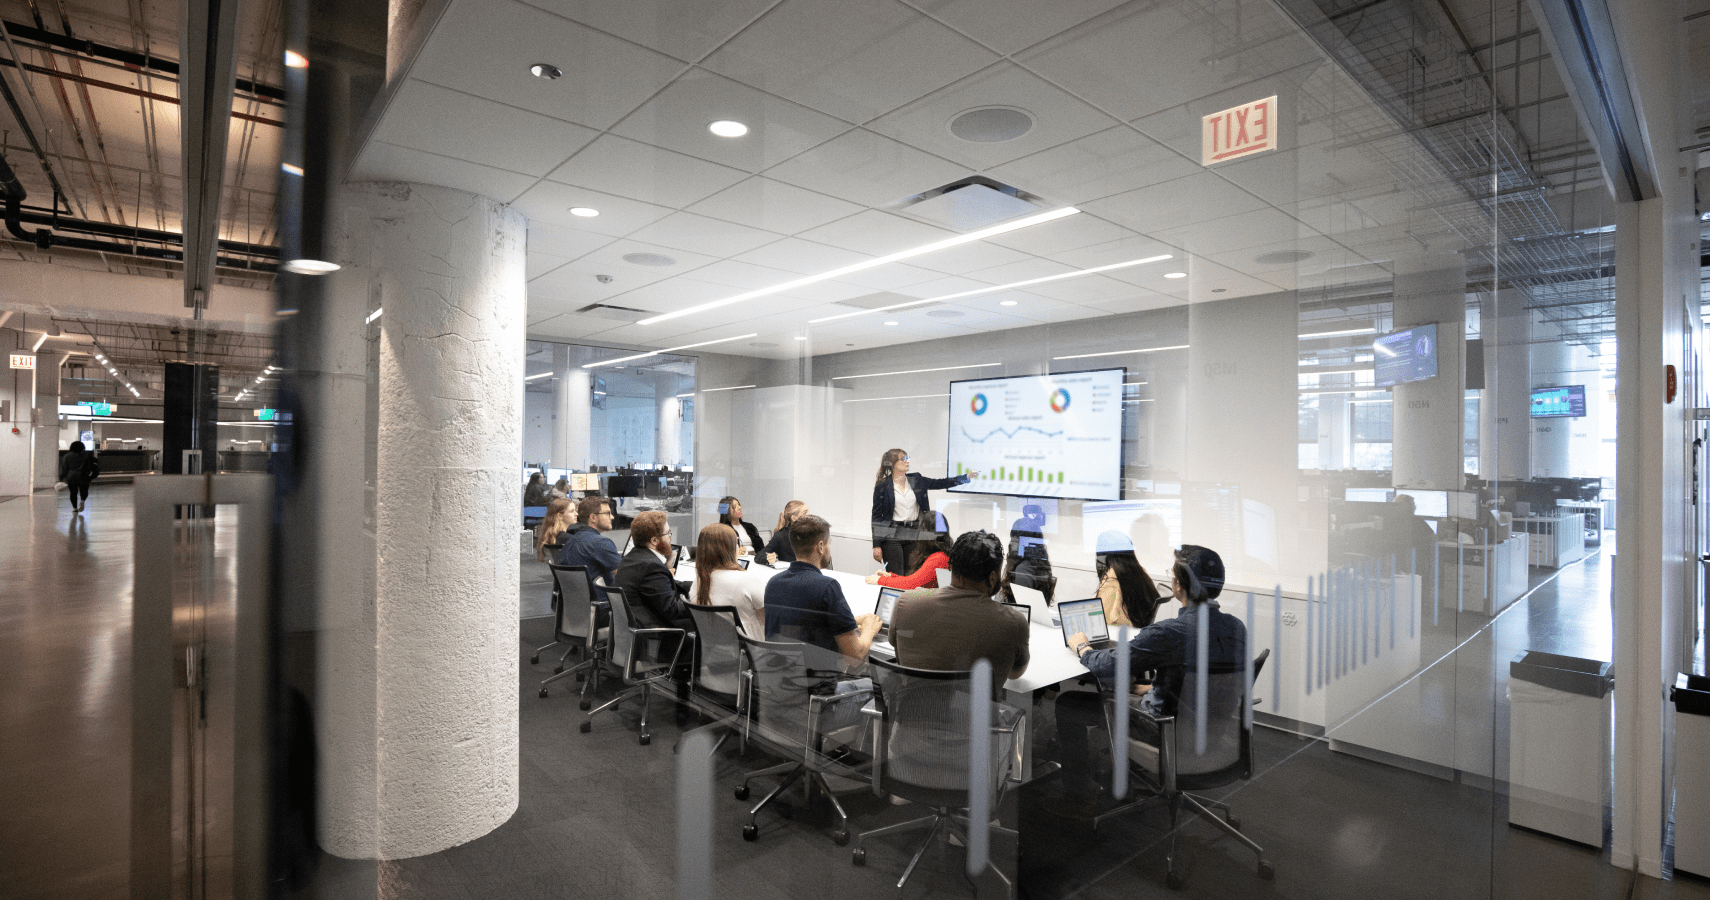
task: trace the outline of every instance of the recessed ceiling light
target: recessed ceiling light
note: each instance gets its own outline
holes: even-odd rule
[[[806,341],[808,337],[804,336],[796,336],[794,340],[801,341]]]
[[[1183,272],[1172,272],[1170,273],[1165,273],[1163,277],[1170,279],[1186,278],[1187,273]]]
[[[597,209],[586,207],[574,207],[570,209],[572,215],[580,217],[596,217],[601,214]]]
[[[731,120],[719,120],[709,124],[708,128],[714,134],[721,137],[732,138],[744,136],[748,133],[749,129],[745,124]]]
[[[294,259],[283,264],[283,268],[287,271],[298,274],[313,275],[322,275],[336,271],[340,268],[338,264],[322,260],[308,259]]]
[[[533,76],[549,80],[554,80],[562,76],[562,70],[555,66],[549,64],[537,63],[530,66],[529,71]]]
[[[281,168],[285,173],[296,176],[301,176],[305,173],[301,167],[288,163],[282,163]]]
[[[284,62],[287,67],[294,68],[306,68],[308,65],[308,60],[300,54],[291,50],[286,50],[284,54]]]
[[[1007,300],[999,302],[1001,306],[1013,306],[1018,305],[1018,301],[1012,300]]]
[[[883,325],[890,326],[896,326],[900,324],[898,321],[886,321]]]

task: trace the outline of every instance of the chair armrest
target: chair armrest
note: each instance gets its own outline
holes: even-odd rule
[[[631,634],[633,639],[649,637],[664,637],[675,635],[678,639],[676,646],[669,664],[670,668],[675,668],[682,651],[690,637],[684,628],[654,627],[652,628],[632,629]]]
[[[860,709],[861,714],[867,716],[871,723],[873,748],[872,761],[870,767],[870,780],[873,794],[878,797],[884,796],[882,785],[882,767],[884,763],[883,711],[878,708],[875,697]]]

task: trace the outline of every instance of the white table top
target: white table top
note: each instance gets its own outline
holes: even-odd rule
[[[1064,644],[1061,628],[1051,623],[1053,608],[1040,606],[1032,609],[1031,631],[1029,644],[1030,664],[1022,676],[1005,682],[1005,690],[1017,693],[1028,693],[1084,675],[1088,671]],[[821,570],[827,575],[837,580],[853,613],[858,615],[874,613],[877,605],[880,586],[866,584],[864,575],[832,570]],[[758,577],[770,578],[788,569],[788,564],[781,562],[775,570],[755,561],[747,572]],[[675,577],[681,581],[692,581],[694,577],[694,563],[687,561],[680,564]],[[873,653],[889,657],[889,646],[880,644],[874,646]]]

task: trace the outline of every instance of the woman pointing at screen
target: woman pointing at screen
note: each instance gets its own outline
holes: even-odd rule
[[[904,574],[911,544],[919,532],[932,533],[932,520],[927,491],[945,489],[966,483],[978,475],[976,471],[945,479],[931,479],[909,472],[909,457],[903,449],[891,449],[883,455],[874,487],[871,521],[874,559],[884,563],[892,574]],[[919,525],[923,521],[927,523],[924,529]]]

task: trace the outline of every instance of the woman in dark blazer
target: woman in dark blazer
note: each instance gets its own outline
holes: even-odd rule
[[[766,546],[756,526],[742,519],[742,507],[738,498],[727,496],[720,500],[720,523],[730,526],[737,533],[739,550],[745,554],[750,554],[758,558]]]
[[[977,472],[941,479],[933,479],[909,472],[909,457],[903,449],[891,449],[884,454],[875,481],[871,519],[874,560],[884,563],[892,574],[907,574],[906,563],[917,531],[932,532],[931,524],[920,530],[918,522],[930,521],[931,510],[927,492],[966,483],[977,476]]]

